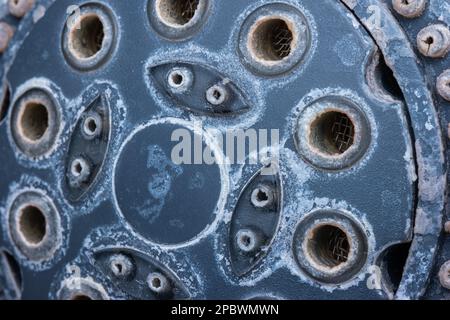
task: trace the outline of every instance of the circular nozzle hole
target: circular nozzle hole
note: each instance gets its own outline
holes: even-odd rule
[[[184,93],[192,87],[193,81],[193,75],[192,71],[185,67],[179,68],[177,67],[170,70],[168,74],[167,79],[168,85],[170,90],[175,93]]]
[[[49,126],[49,113],[47,108],[44,104],[37,102],[27,102],[23,108],[19,123],[20,128],[19,129],[25,138],[33,142],[39,141],[45,134]]]
[[[36,206],[28,205],[21,209],[21,213],[19,217],[19,229],[20,233],[26,242],[33,245],[36,245],[42,242],[46,235],[46,219],[44,214],[41,209]]]
[[[166,24],[170,26],[183,26],[189,23],[194,17],[199,7],[200,0],[158,0],[156,6],[160,19]]]
[[[343,212],[331,210],[320,210],[312,213],[299,223],[296,230],[293,243],[296,260],[300,268],[310,277],[323,283],[335,284],[342,283],[351,279],[360,272],[367,261],[367,258],[369,249],[367,236],[364,227]]]
[[[81,6],[69,16],[66,22],[62,42],[62,47],[65,57],[72,67],[86,71],[90,71],[98,68],[102,65],[111,57],[117,41],[117,26],[115,16],[108,7],[98,3],[90,3]]]
[[[222,85],[214,85],[207,90],[206,94],[206,98],[209,103],[215,106],[219,106],[226,102],[228,98],[228,92],[226,88]]]
[[[310,143],[321,152],[330,155],[339,155],[344,153],[353,145],[355,132],[355,127],[349,116],[344,113],[337,111],[329,111],[319,115],[311,124],[310,133]]]
[[[263,202],[267,201],[269,197],[268,196],[266,192],[262,190],[259,189],[256,195],[256,198],[258,202]]]
[[[9,234],[12,242],[16,247],[29,261],[38,262],[48,261],[54,257],[55,253],[60,247],[62,243],[62,229],[60,216],[52,200],[45,195],[44,191],[40,190],[27,190],[22,192],[12,201],[8,211]]]
[[[80,176],[83,171],[83,163],[79,160],[75,160],[72,165],[72,174],[77,177]]]
[[[92,135],[93,133],[94,135],[97,129],[97,124],[95,120],[96,119],[90,118],[86,121],[86,132]]]
[[[70,165],[69,172],[69,180],[72,187],[79,187],[84,183],[88,182],[92,172],[90,164],[84,158],[80,157],[78,157],[73,160]]]
[[[259,208],[266,208],[271,206],[274,202],[274,194],[273,190],[270,186],[266,185],[261,185],[257,187],[252,191],[250,200],[254,207]]]
[[[241,29],[239,37],[239,48],[242,63],[246,65],[252,72],[258,75],[269,76],[283,76],[296,67],[304,60],[313,43],[309,19],[305,16],[304,12],[297,7],[282,3],[269,3],[258,8],[247,17]]]
[[[148,287],[149,285],[150,290],[157,294],[161,294],[169,292],[171,290],[171,286],[169,281],[166,276],[160,273],[156,272],[151,274],[150,274],[147,279]]]
[[[328,268],[333,268],[347,262],[350,250],[350,242],[347,235],[343,230],[336,226],[330,225],[324,225],[318,227],[312,231],[312,235],[307,244],[308,250],[313,258],[320,264]]]
[[[83,120],[82,131],[83,133],[85,138],[89,139],[93,139],[100,136],[101,135],[102,127],[102,119],[100,115],[96,113],[93,113],[89,115]]]
[[[178,86],[182,85],[184,78],[182,74],[178,73],[175,73],[171,75],[171,77],[173,84],[177,85]]]
[[[33,87],[26,91],[16,100],[12,104],[10,124],[11,135],[16,145],[22,153],[34,160],[38,160],[41,157],[48,154],[55,149],[57,139],[60,133],[61,119],[60,106],[53,97],[54,93],[51,89],[46,89]]]
[[[93,13],[89,13],[81,17],[79,22],[77,26],[71,30],[69,42],[69,46],[71,49],[74,55],[80,59],[87,59],[92,57],[96,55],[102,48],[105,35],[104,26],[99,16]]]
[[[294,34],[286,21],[279,18],[268,18],[256,24],[250,38],[250,43],[251,51],[256,57],[258,59],[271,62],[276,62],[282,60],[290,55],[293,49],[293,42]]]
[[[251,253],[257,251],[262,245],[262,240],[260,234],[259,234],[253,230],[249,229],[242,229],[237,232],[236,237],[236,243],[239,250],[244,253]]]

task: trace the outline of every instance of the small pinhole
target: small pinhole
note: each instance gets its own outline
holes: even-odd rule
[[[183,81],[184,80],[183,75],[179,74],[180,73],[176,73],[172,75],[172,79],[173,83],[179,86],[180,85],[182,85]]]

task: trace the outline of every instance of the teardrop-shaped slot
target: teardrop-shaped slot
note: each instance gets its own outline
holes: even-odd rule
[[[229,238],[230,255],[233,270],[237,275],[242,276],[246,274],[256,267],[268,252],[268,248],[274,239],[279,224],[281,201],[281,184],[277,170],[273,168],[265,168],[256,174],[247,185],[241,194],[236,206],[232,219]]]
[[[176,300],[189,299],[190,295],[185,286],[171,270],[151,257],[137,251],[125,248],[116,248],[96,251],[94,255],[96,267],[110,278],[114,280],[115,285],[119,287],[125,293],[136,299],[167,300]]]
[[[234,115],[247,111],[249,108],[243,93],[229,78],[221,74],[217,71],[201,65],[184,63],[168,63],[151,67],[149,71],[150,78],[165,95],[177,105],[189,111],[214,116]]]

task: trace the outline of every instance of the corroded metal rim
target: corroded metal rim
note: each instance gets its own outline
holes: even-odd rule
[[[418,299],[425,293],[437,252],[438,242],[442,228],[445,200],[446,178],[443,140],[438,116],[431,92],[427,89],[427,82],[418,62],[417,58],[406,35],[386,5],[379,0],[368,0],[360,3],[354,0],[341,0],[352,11],[371,34],[382,52],[386,62],[391,68],[404,94],[412,126],[418,170],[418,191],[414,235],[408,258],[404,270],[403,277],[396,295],[396,299]]]

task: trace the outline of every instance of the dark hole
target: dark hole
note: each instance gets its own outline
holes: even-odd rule
[[[220,99],[222,95],[220,91],[216,90],[215,90],[213,94],[214,98],[217,100],[219,100]]]
[[[249,247],[251,244],[251,238],[248,236],[242,236],[241,238],[241,242],[245,247]]]
[[[380,56],[379,62],[376,68],[375,75],[378,81],[383,88],[390,94],[400,100],[404,100],[403,93],[397,81],[391,68],[387,65],[383,56]]]
[[[330,155],[340,154],[344,153],[353,145],[355,130],[354,125],[350,118],[346,114],[336,111],[329,111],[319,116],[311,125],[311,141],[320,151]]]
[[[159,278],[155,277],[156,278],[152,279],[152,286],[157,289],[161,287],[161,280]]]
[[[177,73],[176,73],[172,75],[172,80],[174,84],[178,85],[182,84],[183,80],[183,76],[181,74]]]
[[[84,59],[89,58],[93,56],[99,52],[102,48],[104,37],[104,28],[103,24],[98,16],[94,14],[88,14],[82,18],[80,25],[80,29],[76,29],[72,30],[71,40],[72,44],[72,48],[75,50],[75,54],[80,58]]]
[[[320,263],[327,267],[333,268],[347,261],[350,249],[350,244],[346,233],[336,226],[328,225],[318,227],[313,232],[312,238],[308,241],[308,248],[312,256]]]
[[[190,22],[194,16],[198,8],[199,4],[199,0],[160,0],[159,4],[159,8],[163,18],[167,22],[171,24],[184,25]]]
[[[80,162],[77,162],[74,167],[75,171],[77,174],[81,174],[82,170],[83,170],[82,166]]]
[[[292,49],[291,46],[293,38],[293,35],[286,22],[281,19],[270,19],[260,24],[255,30],[252,38],[254,51],[258,56],[264,60],[271,61],[278,61],[290,55]]]
[[[123,272],[123,268],[122,264],[118,263],[115,265],[115,266],[119,274],[121,274]]]
[[[384,278],[385,278],[393,291],[396,292],[400,284],[403,274],[404,267],[408,256],[411,244],[410,242],[406,243],[398,244],[392,246],[385,250],[384,254],[382,255],[381,266]]]
[[[93,119],[89,119],[87,124],[88,128],[88,129],[91,133],[95,133],[95,132],[97,129],[97,125],[95,120]]]
[[[26,241],[32,244],[39,244],[44,238],[46,234],[46,220],[45,216],[41,210],[37,206],[29,205],[21,210],[21,214],[19,219],[20,233],[22,234]]]
[[[433,37],[428,37],[425,41],[426,44],[430,45],[434,43],[434,41]]]
[[[49,124],[49,117],[47,108],[43,104],[34,102],[30,102],[24,106],[24,109],[20,121],[21,131],[25,137],[32,141],[36,141],[42,138],[46,132],[48,128]]]
[[[257,194],[257,200],[261,202],[267,201],[268,199],[268,197],[267,193],[261,190],[259,190]]]

